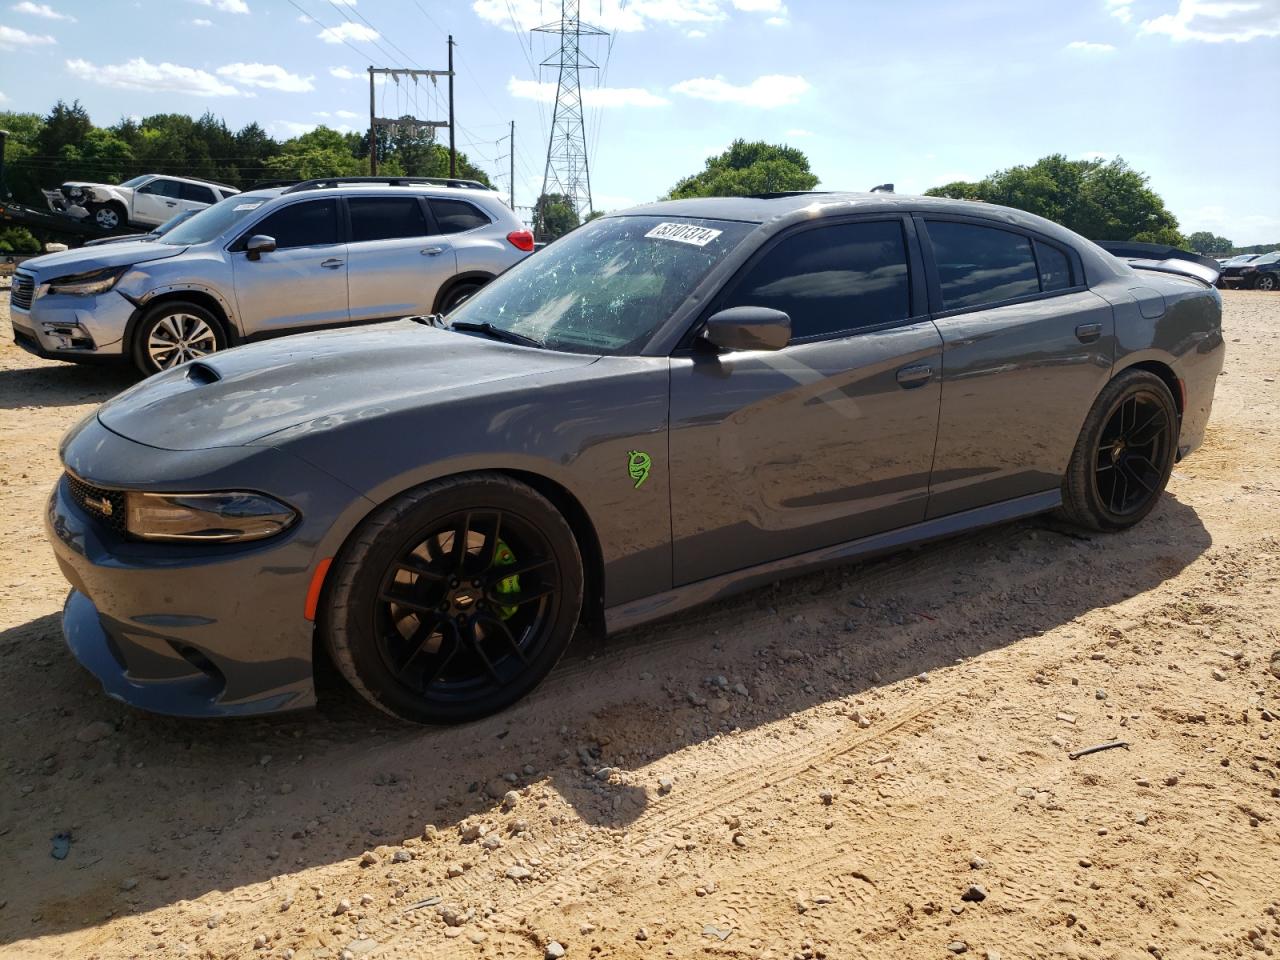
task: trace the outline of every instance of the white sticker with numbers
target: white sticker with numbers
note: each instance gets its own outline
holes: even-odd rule
[[[690,244],[702,248],[722,234],[721,230],[690,224],[664,222],[659,224],[645,234],[645,238],[661,239]]]

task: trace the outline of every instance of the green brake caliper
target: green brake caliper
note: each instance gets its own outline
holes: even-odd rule
[[[513,565],[516,561],[516,557],[504,541],[499,540],[497,554],[495,558],[495,565],[500,567]],[[519,575],[504,578],[497,586],[496,591],[499,595],[520,593]],[[499,616],[504,620],[510,619],[517,611],[517,607],[498,607]]]

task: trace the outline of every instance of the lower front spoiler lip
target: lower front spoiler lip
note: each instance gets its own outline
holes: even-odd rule
[[[64,606],[62,622],[64,637],[68,647],[79,663],[98,679],[109,697],[153,713],[190,718],[248,716],[313,706],[314,698],[301,697],[295,693],[277,693],[250,701],[224,703],[219,700],[224,684],[213,676],[201,675],[141,682],[131,678],[113,653],[111,639],[103,627],[97,608],[85,594],[72,589]]]

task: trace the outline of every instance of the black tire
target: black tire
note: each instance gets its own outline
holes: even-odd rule
[[[500,474],[476,473],[433,482],[394,498],[365,520],[339,552],[328,575],[318,629],[335,665],[351,686],[373,706],[398,719],[419,723],[448,724],[474,720],[504,709],[526,695],[552,670],[572,639],[582,605],[583,569],[577,542],[567,522],[551,503],[526,485]]]
[[[484,285],[479,282],[465,282],[451,288],[442,300],[439,312],[446,315],[469,298]]]
[[[1254,283],[1254,289],[1269,292],[1276,290],[1278,285],[1277,280],[1277,274],[1265,273],[1258,276]]]
[[[1176,405],[1167,385],[1156,374],[1143,370],[1127,370],[1115,377],[1100,393],[1083,426],[1064,479],[1061,514],[1072,523],[1095,531],[1118,531],[1133,526],[1154,509],[1166,485],[1175,461],[1179,426]]]
[[[128,227],[128,218],[127,211],[118,201],[99,204],[92,204],[87,208],[91,218],[96,226],[106,232]]]
[[[204,306],[190,301],[170,300],[153,306],[144,313],[134,328],[129,345],[130,356],[135,367],[145,376],[190,360],[226,349],[228,341],[223,321]],[[162,339],[168,339],[176,345],[168,355],[155,345]]]

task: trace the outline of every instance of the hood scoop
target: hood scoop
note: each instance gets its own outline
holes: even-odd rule
[[[188,380],[194,383],[202,385],[212,384],[221,380],[221,374],[214,368],[208,364],[201,361],[195,361],[188,366],[186,374]]]

